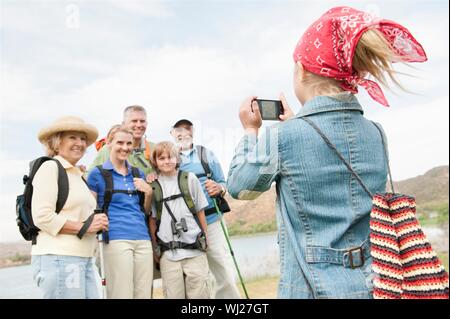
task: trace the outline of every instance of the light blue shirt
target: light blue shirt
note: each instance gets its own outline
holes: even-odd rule
[[[150,240],[149,232],[145,216],[141,209],[139,201],[139,194],[114,193],[108,209],[109,229],[109,240]],[[110,160],[107,160],[103,165],[104,169],[112,171],[113,183],[114,190],[125,190],[132,191],[136,190],[134,185],[131,167],[127,161],[128,173],[125,177],[115,170]],[[94,167],[88,177],[88,185],[91,190],[97,193],[97,204],[99,208],[103,208],[106,183],[104,179],[97,167]],[[145,179],[144,173],[139,169],[142,178]]]
[[[202,165],[200,159],[196,146],[194,145],[190,151],[181,153],[181,161],[180,170],[194,173],[199,179],[201,183],[203,191],[205,195],[208,202],[208,206],[204,209],[214,208],[214,204],[212,199],[209,195],[205,188],[206,176],[198,176],[205,173]],[[205,148],[206,156],[210,168],[211,174],[211,179],[225,187],[226,184],[223,172],[220,164],[214,153],[209,150]],[[205,217],[208,225],[218,220],[218,215],[216,212],[215,214],[211,214]]]
[[[355,170],[372,193],[385,192],[387,176],[387,163],[380,133],[373,123],[363,116],[363,111],[356,97],[352,96],[337,98],[320,96],[308,101],[294,118],[271,126],[258,138],[253,135],[245,135],[240,142],[230,166],[227,186],[231,196],[240,199],[253,199],[269,189],[276,182],[277,199],[276,206],[281,273],[278,294],[278,298],[371,298],[372,280],[369,234],[369,222],[372,200],[333,151],[328,147],[318,133],[299,117],[306,116],[318,126]],[[363,266],[354,269],[350,267],[350,253],[356,264],[361,264],[361,254],[365,259]],[[363,250],[349,251],[359,246]]]

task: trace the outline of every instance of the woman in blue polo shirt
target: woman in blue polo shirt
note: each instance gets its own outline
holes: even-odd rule
[[[149,233],[147,214],[151,208],[151,201],[152,189],[145,181],[143,172],[129,165],[127,159],[132,149],[132,133],[123,127],[115,127],[111,132],[108,138],[107,144],[110,149],[110,157],[108,161],[92,170],[88,177],[89,188],[97,199],[97,204],[100,209],[106,209],[109,221],[109,232],[102,235],[105,243],[104,250],[105,275],[107,280],[107,297],[113,299],[151,298],[151,293],[153,278],[153,253]],[[107,199],[109,194],[111,194],[110,204],[105,206],[105,194]]]

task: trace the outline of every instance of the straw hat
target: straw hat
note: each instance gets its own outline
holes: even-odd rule
[[[98,130],[94,126],[87,123],[79,117],[73,116],[66,116],[58,119],[48,126],[40,130],[38,134],[38,138],[41,143],[43,143],[51,136],[56,133],[61,132],[73,131],[85,133],[87,137],[87,146],[88,146],[94,143],[98,136]]]

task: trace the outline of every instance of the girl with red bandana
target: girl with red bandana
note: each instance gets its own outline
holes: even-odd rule
[[[248,98],[241,105],[239,116],[246,133],[237,147],[235,156],[230,165],[227,187],[231,196],[240,199],[253,199],[269,189],[275,181],[277,190],[277,218],[281,273],[278,292],[278,298],[372,298],[373,284],[372,260],[370,252],[369,221],[373,194],[385,192],[388,172],[386,141],[381,126],[366,119],[361,106],[355,96],[359,86],[364,88],[377,104],[389,105],[378,83],[386,84],[386,76],[396,82],[392,62],[423,62],[428,59],[422,47],[404,26],[349,7],[337,7],[329,10],[306,30],[296,46],[293,57],[295,63],[294,80],[295,95],[303,106],[295,116],[281,94],[284,114],[280,116],[281,122],[268,128],[258,138],[258,131],[262,123],[255,95]]]

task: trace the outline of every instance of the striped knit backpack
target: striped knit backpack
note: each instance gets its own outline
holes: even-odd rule
[[[373,282],[374,287],[373,294],[374,299],[449,299],[449,277],[422,230],[416,217],[416,207],[415,198],[407,195],[395,193],[390,168],[385,142],[381,128],[375,122],[374,124],[380,133],[387,163],[389,179],[392,193],[378,193],[373,195],[364,184],[359,176],[336,148],[314,123],[306,117],[300,118],[315,129],[325,142],[337,155],[353,175],[365,191],[372,199],[373,204],[370,216],[370,236],[372,263],[372,269],[375,274]]]

